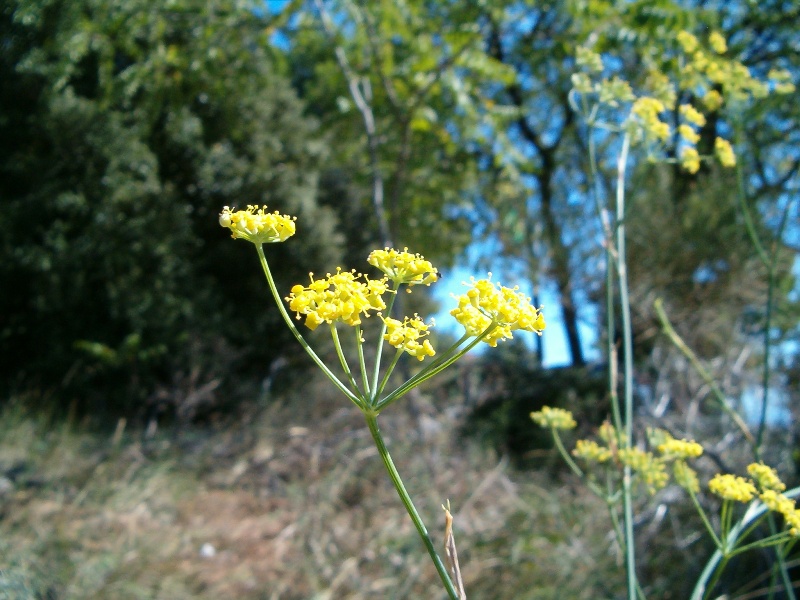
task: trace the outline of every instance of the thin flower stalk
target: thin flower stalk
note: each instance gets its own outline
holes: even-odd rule
[[[285,322],[296,339],[318,367],[319,367],[332,383],[353,403],[363,411],[366,407],[364,401],[344,385],[330,370],[312,348],[308,344],[300,333],[283,305],[282,299],[278,292],[266,258],[264,254],[262,246],[257,244],[256,249],[270,289],[274,299]]]

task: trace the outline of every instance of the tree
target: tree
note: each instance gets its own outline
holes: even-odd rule
[[[271,47],[267,20],[252,4],[223,0],[210,3],[191,0],[155,5],[145,1],[84,0],[5,3],[0,20],[2,90],[0,94],[0,196],[3,202],[0,280],[4,291],[0,307],[4,315],[0,336],[4,389],[18,389],[86,382],[88,377],[128,378],[136,402],[171,368],[187,371],[191,343],[227,349],[202,359],[203,379],[217,377],[233,355],[238,372],[265,372],[269,360],[283,353],[287,337],[274,314],[262,310],[263,282],[246,249],[227,242],[215,219],[223,205],[269,204],[270,208],[298,215],[305,245],[294,244],[275,250],[280,280],[336,262],[341,244],[333,212],[316,204],[319,164],[326,150],[317,140],[315,121],[306,117],[281,70],[280,54]]]

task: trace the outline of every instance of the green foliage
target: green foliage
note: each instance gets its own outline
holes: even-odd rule
[[[222,205],[262,204],[303,216],[309,242],[275,252],[276,275],[284,284],[299,278],[310,262],[330,266],[337,258],[341,238],[333,232],[335,215],[315,202],[319,164],[326,152],[283,75],[268,38],[267,23],[249,4],[227,0],[211,3],[188,0],[156,5],[145,1],[44,1],[7,3],[2,10],[0,32],[6,49],[0,61],[3,88],[0,94],[0,195],[3,199],[0,279],[2,283],[0,339],[0,379],[13,388],[87,383],[99,356],[91,348],[115,348],[134,338],[138,350],[125,358],[130,367],[115,370],[113,379],[136,377],[136,394],[126,401],[140,402],[153,381],[171,367],[184,369],[190,342],[212,347],[222,341],[239,352],[238,368],[263,373],[287,336],[276,328],[276,315],[262,309],[266,291],[246,247],[230,243],[215,222]],[[217,357],[207,356],[200,367],[210,369]],[[275,343],[250,345],[254,335]]]
[[[347,1],[314,3],[299,10],[286,32],[291,41],[289,59],[295,85],[312,114],[318,115],[338,152],[327,167],[338,173],[352,196],[359,198],[376,241],[388,236],[396,247],[420,251],[440,265],[449,265],[470,240],[469,223],[464,210],[473,191],[478,164],[469,140],[480,123],[483,105],[472,86],[474,78],[507,81],[514,73],[487,55],[482,46],[482,36],[474,21],[478,13],[472,3],[432,3],[417,1],[357,3]],[[375,192],[376,180],[383,191]]]

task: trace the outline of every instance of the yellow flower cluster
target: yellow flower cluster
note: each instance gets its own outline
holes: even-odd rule
[[[253,205],[249,205],[246,210],[235,211],[225,206],[219,217],[220,226],[230,229],[234,239],[241,238],[256,244],[283,242],[295,233],[295,217],[280,214],[276,211],[272,213],[267,212],[267,206],[260,207]]]
[[[419,316],[415,314],[414,318],[409,319],[407,316],[402,322],[392,318],[384,318],[387,327],[387,331],[383,338],[394,347],[402,350],[421,361],[427,356],[434,356],[435,352],[429,340],[427,339],[421,339],[428,335],[429,326],[425,324]]]
[[[696,493],[700,489],[696,473],[687,465],[686,460],[702,456],[703,449],[701,445],[693,441],[675,439],[666,431],[658,429],[647,429],[649,447],[657,449],[657,454],[635,447],[629,446],[624,435],[607,421],[598,429],[598,437],[604,444],[589,440],[578,440],[572,454],[588,463],[609,463],[616,458],[616,464],[626,465],[632,469],[651,494],[666,486],[669,480],[668,467],[671,462],[676,482],[686,489]]]
[[[312,330],[316,329],[321,323],[339,321],[351,326],[355,326],[361,324],[361,314],[368,315],[369,310],[383,310],[386,306],[382,296],[388,289],[386,279],[370,280],[366,276],[356,275],[354,271],[344,272],[338,269],[334,275],[328,274],[325,279],[314,280],[312,273],[310,286],[295,285],[286,299],[291,310],[297,313],[297,319],[302,314],[306,315],[305,325]]]
[[[772,490],[778,492],[783,492],[786,488],[785,484],[781,481],[775,470],[763,463],[753,463],[748,466],[747,470],[749,474],[762,490]]]
[[[746,468],[752,479],[726,474],[717,474],[708,484],[711,492],[726,500],[741,502],[749,502],[757,495],[760,501],[765,505],[768,510],[781,514],[784,519],[785,526],[791,536],[800,537],[800,510],[796,509],[795,501],[782,493],[786,487],[774,469],[762,463],[752,463]]]
[[[730,142],[718,136],[715,141],[715,153],[721,164],[726,167],[732,167],[736,165],[736,157]]]
[[[599,102],[606,104],[613,107],[617,107],[620,102],[627,102],[635,100],[635,96],[629,82],[616,76],[609,79],[603,79],[598,86],[598,96]]]
[[[637,97],[628,82],[618,77],[596,81],[597,74],[604,70],[601,56],[588,48],[577,48],[576,63],[580,71],[572,75],[573,93],[597,95],[597,106],[618,107],[621,102],[632,102],[631,110],[622,127],[630,135],[633,143],[644,142],[655,155],[663,154],[663,145],[671,136],[671,126],[660,117],[666,111],[674,111],[677,97],[676,86],[700,97],[699,105],[706,111],[713,112],[719,110],[725,101],[764,97],[772,90],[777,93],[785,94],[795,92],[791,72],[774,68],[768,73],[767,82],[755,78],[741,62],[723,56],[727,51],[727,43],[721,32],[711,32],[704,44],[688,31],[677,33],[677,41],[680,47],[676,62],[680,65],[675,84],[667,74],[650,65],[643,85],[647,92]],[[707,156],[701,156],[695,146],[701,138],[695,128],[705,127],[707,117],[691,104],[684,104],[679,107],[682,122],[679,126],[680,145],[676,152],[680,164],[691,173],[696,173]],[[724,167],[735,167],[736,159],[729,141],[718,139],[715,143],[715,154]]]
[[[756,494],[756,489],[751,481],[741,477],[730,474],[716,474],[709,482],[708,487],[711,492],[725,500],[740,502],[745,503],[751,501]]]
[[[692,441],[673,439],[672,437],[657,447],[658,452],[666,459],[681,459],[696,458],[702,455],[703,451],[703,447],[699,443]]]
[[[700,140],[700,136],[696,132],[690,125],[684,123],[679,126],[679,133],[682,139],[683,139],[688,143],[694,145]]]
[[[796,508],[795,501],[772,489],[768,489],[763,491],[759,494],[759,498],[769,510],[779,513],[784,517],[785,525],[791,535],[795,537],[800,536],[800,511]]]
[[[686,146],[681,149],[680,160],[681,158],[681,165],[690,173],[694,174],[700,169],[700,155],[694,146]]]
[[[708,111],[713,112],[717,111],[722,105],[724,101],[723,97],[718,91],[714,89],[710,89],[703,95],[702,101],[705,107]]]
[[[575,447],[572,452],[572,455],[589,463],[602,463],[610,461],[612,457],[612,453],[608,448],[601,446],[596,442],[592,440],[578,440]]]
[[[409,253],[407,247],[401,252],[388,248],[382,250],[374,250],[368,257],[368,263],[378,268],[397,286],[401,284],[414,285],[429,285],[438,280],[438,271],[431,263],[418,254]]]
[[[684,460],[677,460],[673,465],[673,473],[676,483],[683,488],[693,494],[697,494],[700,488],[698,478],[696,473]]]
[[[670,135],[670,126],[659,118],[659,114],[665,111],[665,106],[663,102],[653,97],[646,96],[642,96],[635,101],[632,106],[630,119],[639,127],[641,132],[646,140],[652,140],[665,141]]]
[[[682,104],[679,108],[680,114],[691,124],[697,126],[702,127],[706,124],[706,120],[705,116],[690,104]]]
[[[590,49],[579,45],[576,52],[576,62],[577,66],[582,67],[591,72],[602,72],[604,68],[603,62],[601,56],[597,53]]]
[[[726,97],[743,100],[749,97],[760,98],[765,97],[769,92],[769,86],[751,75],[750,70],[740,62],[722,57],[728,51],[726,39],[718,32],[712,32],[708,38],[709,51],[703,48],[695,36],[687,32],[678,33],[677,39],[686,57],[681,70],[681,86],[685,89],[710,89],[721,86]],[[795,87],[790,83],[791,76],[776,70],[769,73],[767,78],[773,81],[775,93],[792,93]],[[712,95],[705,104],[709,110],[716,110],[722,103],[722,98],[718,93]]]
[[[664,462],[656,457],[652,453],[647,452],[635,447],[621,448],[618,453],[620,461],[637,473],[651,494],[666,486],[669,479]]]
[[[570,411],[564,409],[545,406],[539,411],[530,413],[530,417],[535,423],[544,428],[553,429],[567,430],[575,428],[577,424]]]
[[[715,31],[710,34],[709,39],[709,44],[714,51],[718,54],[724,54],[727,50],[727,44],[725,39],[720,33]]]
[[[539,310],[532,306],[528,297],[519,292],[517,288],[508,288],[496,285],[489,279],[473,280],[471,289],[457,298],[458,306],[449,312],[465,329],[468,335],[477,337],[489,331],[482,340],[494,348],[499,340],[513,338],[513,330],[524,330],[541,334],[545,327],[544,317]]]
[[[791,81],[791,75],[789,71],[782,69],[771,69],[766,77],[773,82],[775,92],[779,94],[789,94],[794,92],[796,88],[795,86]]]
[[[696,51],[699,46],[699,43],[696,37],[692,34],[686,31],[682,31],[677,34],[677,39],[686,54],[690,54]]]
[[[701,159],[700,155],[696,148],[696,144],[700,139],[700,135],[695,131],[694,127],[703,127],[706,123],[706,119],[703,114],[690,104],[682,104],[679,108],[680,115],[685,122],[679,126],[679,132],[684,145],[681,149],[679,155],[681,164],[685,170],[692,174],[697,173],[700,167]]]

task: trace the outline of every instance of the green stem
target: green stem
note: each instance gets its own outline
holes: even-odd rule
[[[766,418],[769,400],[769,392],[771,369],[770,363],[771,329],[778,248],[788,218],[790,203],[786,203],[778,230],[775,236],[769,257],[758,235],[748,206],[744,172],[741,162],[737,161],[736,169],[738,198],[746,229],[761,262],[768,270],[767,304],[765,310],[764,341],[764,357],[762,363],[762,402],[756,439],[753,448],[756,460],[760,460],[760,453],[766,426]],[[796,599],[783,554],[777,553],[777,562],[787,595],[790,600]],[[744,136],[742,119],[736,119],[734,127],[737,147],[741,145]],[[775,533],[774,518],[770,514],[769,521],[771,532]],[[774,595],[770,591],[770,598]]]
[[[697,582],[689,600],[704,600],[713,589],[713,584],[710,580],[717,571],[721,572],[724,567],[725,554],[729,552],[728,548],[719,547],[708,561]],[[742,532],[748,529],[751,523],[769,511],[763,503],[756,501],[751,504],[742,518],[730,531],[727,540],[728,544],[735,544]],[[783,494],[790,498],[800,497],[800,487],[797,487]],[[785,582],[788,596],[794,597],[790,582]],[[714,582],[719,578],[715,577]]]
[[[630,146],[630,136],[625,134],[617,165],[616,204],[615,208],[617,225],[616,238],[616,268],[619,287],[623,340],[624,382],[624,429],[626,438],[625,445],[630,448],[633,437],[633,361],[632,332],[628,286],[626,257],[625,196],[625,183],[627,159]],[[635,600],[637,594],[638,582],[635,570],[635,542],[633,526],[632,469],[626,464],[623,475],[623,503],[626,549],[626,563],[629,600]]]
[[[595,483],[587,478],[582,470],[572,458],[564,446],[557,429],[551,428],[551,432],[556,446],[563,459],[576,476],[585,481],[586,484],[597,496],[608,500],[609,498],[608,494]]]
[[[707,531],[714,541],[717,548],[721,550],[723,547],[722,542],[714,530],[705,512],[697,499],[696,495],[693,490],[688,489],[692,501],[705,526]]]
[[[720,406],[723,410],[735,423],[747,440],[756,455],[756,441],[745,422],[738,413],[730,404],[713,377],[700,362],[696,355],[676,332],[664,310],[662,298],[657,298],[654,303],[655,310],[663,331],[677,348],[689,359],[695,369],[709,387]]]
[[[599,182],[595,140],[593,135],[594,129],[594,123],[589,121],[589,149],[590,181],[594,199],[597,216],[602,226],[604,238],[606,265],[606,329],[607,335],[606,343],[609,384],[609,393],[613,419],[615,428],[619,431],[623,431],[623,422],[618,398],[617,364],[613,333],[615,328],[614,289],[614,270],[611,266],[614,262],[614,237],[606,208],[601,200],[601,194],[598,188]]]
[[[382,354],[384,345],[384,338],[387,328],[386,322],[382,318],[382,326],[378,337],[375,363],[374,367],[371,402],[374,405],[380,393],[378,390],[379,386],[378,384],[379,380],[380,366],[382,358]],[[391,313],[397,294],[397,290],[394,290],[389,300],[386,310],[386,316],[391,318]]]
[[[363,348],[363,333],[359,324],[355,328],[356,343],[361,375],[364,388],[364,397],[371,399],[372,395],[370,389],[370,385],[367,373]]]
[[[459,595],[441,559],[435,549],[427,530],[408,493],[385,445],[377,423],[377,413],[369,411],[364,412],[368,427],[393,484],[416,528],[433,562],[451,600],[459,600]]]
[[[772,319],[774,310],[773,306],[777,275],[777,266],[779,243],[783,236],[783,232],[787,222],[791,203],[786,201],[779,226],[776,232],[771,251],[770,260],[768,267],[768,282],[765,312],[764,337],[764,357],[762,363],[762,404],[757,437],[757,450],[760,452],[765,430],[769,396],[771,367],[770,363]],[[756,461],[761,457],[757,455]]]
[[[258,255],[274,299],[283,318],[293,335],[316,364],[338,389],[353,403],[363,411],[366,407],[364,402],[342,383],[330,370],[308,344],[295,326],[291,318],[283,305],[283,300],[279,294],[264,254],[262,245],[256,244]]]
[[[455,351],[469,336],[465,335],[444,354],[441,362],[435,361],[418,373],[378,402],[375,406],[378,411],[382,410],[412,389],[423,383],[448,367],[459,359],[470,350],[484,339],[497,325],[493,322],[481,335],[477,337],[461,350]],[[449,358],[443,358],[449,355]]]
[[[376,399],[383,391],[388,382],[390,376],[402,356],[403,350],[398,348],[392,360],[383,377],[378,388],[375,392]],[[373,401],[373,405],[375,405],[377,401]]]
[[[354,378],[346,358],[342,349],[340,340],[338,335],[338,331],[334,322],[330,322],[329,327],[334,345],[340,364],[350,383],[354,391],[358,392],[359,388],[357,383]]]

